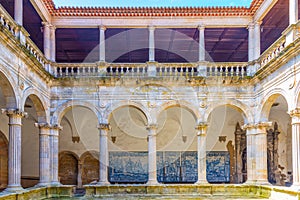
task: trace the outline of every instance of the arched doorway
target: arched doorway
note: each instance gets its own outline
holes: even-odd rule
[[[198,171],[197,154],[197,136],[195,128],[196,124],[196,119],[193,113],[189,110],[184,107],[181,107],[178,105],[167,108],[160,113],[158,117],[157,144],[157,173],[158,181],[162,183],[194,183],[198,180],[198,176],[197,169]]]
[[[82,185],[90,184],[90,183],[94,182],[94,183],[98,181],[99,179],[99,153],[95,152],[86,152],[81,156],[80,161],[82,166],[81,167],[81,175]]]
[[[291,120],[288,114],[288,105],[286,100],[283,95],[275,94],[268,98],[264,106],[263,111],[268,119],[268,121],[272,121],[272,127],[267,129],[267,152],[268,180],[271,184],[275,185],[288,186],[292,184],[292,139]]]
[[[244,118],[243,113],[239,107],[228,105],[223,105],[215,108],[212,111],[209,115],[208,121],[209,125],[207,135],[207,178],[208,182],[213,183],[244,183],[247,179],[247,153],[246,132],[241,128],[244,123]]]
[[[123,106],[113,110],[109,118],[109,122],[111,126],[111,129],[108,134],[109,140],[108,144],[109,152],[109,173],[108,178],[110,183],[138,183],[136,184],[145,183],[148,181],[148,149],[147,136],[148,134],[146,129],[147,119],[145,115],[139,108],[133,106],[127,105],[129,106]]]
[[[74,153],[70,152],[61,152],[59,155],[59,182],[65,185],[77,185],[78,166],[78,160]]]
[[[99,169],[99,162],[95,162],[97,155],[93,153],[91,158],[88,156],[83,159],[79,159],[77,155],[83,155],[87,152],[99,152],[99,131],[97,128],[98,124],[98,120],[95,113],[90,108],[81,106],[72,106],[65,108],[61,114],[60,125],[64,128],[60,131],[59,140],[59,152],[73,152],[73,155],[67,154],[62,154],[70,160],[70,164],[66,162],[62,159],[59,159],[59,178],[62,184],[68,184],[75,185],[78,187],[82,187],[83,184],[88,184],[90,180],[94,181],[99,179]],[[64,173],[67,171],[67,174]]]
[[[40,176],[39,172],[40,170],[39,155],[40,149],[39,143],[40,139],[39,130],[35,125],[35,123],[47,123],[46,116],[45,107],[39,97],[34,94],[30,94],[26,99],[24,105],[24,110],[27,114],[27,117],[22,120],[22,124],[21,147],[22,151],[21,158],[21,184],[23,188],[33,187],[35,185],[39,183]]]

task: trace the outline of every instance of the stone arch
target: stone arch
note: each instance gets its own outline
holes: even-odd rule
[[[174,107],[179,107],[183,108],[187,110],[192,114],[195,119],[196,123],[201,117],[201,115],[198,108],[190,104],[192,103],[185,101],[182,100],[180,101],[173,100],[175,101],[169,101],[165,103],[164,103],[160,106],[159,107],[157,111],[156,118],[157,119],[161,113],[169,108]]]
[[[8,183],[8,141],[4,134],[0,131],[0,191],[6,188]]]
[[[92,182],[98,181],[99,177],[99,152],[93,151],[87,151],[80,156],[81,170],[81,177],[82,183],[83,185],[88,184]]]
[[[300,81],[299,81],[296,87],[294,95],[295,95],[295,101],[294,99],[295,103],[294,105],[296,106],[294,107],[300,107]]]
[[[107,123],[108,123],[112,115],[113,111],[114,111],[121,108],[128,107],[133,107],[137,109],[142,112],[145,116],[148,123],[151,122],[151,117],[149,113],[147,108],[143,105],[140,103],[132,101],[119,101],[121,102],[114,103],[109,106],[111,107],[108,107],[103,118],[103,120]]]
[[[64,151],[59,153],[59,180],[62,184],[67,185],[77,185],[78,169],[78,163],[79,157],[74,153],[70,151]]]
[[[32,101],[36,111],[37,117],[38,122],[44,123],[49,122],[49,118],[47,115],[47,108],[49,107],[44,98],[40,95],[38,91],[32,88],[31,88],[24,91],[23,96],[21,103],[21,109],[24,110],[25,108],[25,104],[27,99],[30,98],[31,102]]]
[[[7,74],[9,73],[5,73],[4,70],[0,69],[0,87],[2,91],[5,100],[6,106],[6,108],[11,108],[13,109],[18,108],[18,102],[17,95],[18,93],[16,89],[17,87],[18,89],[17,84],[15,84],[13,79],[8,75]]]
[[[251,112],[247,105],[237,100],[233,99],[228,99],[226,100],[212,103],[207,109],[205,113],[203,118],[203,122],[207,122],[208,120],[209,115],[213,112],[212,111],[218,107],[223,106],[228,106],[232,108],[237,110],[237,111],[241,113],[244,120],[245,125],[246,124],[250,122],[253,122],[253,117]]]
[[[83,107],[88,109],[94,113],[97,118],[99,123],[101,122],[102,117],[99,110],[98,110],[96,106],[95,106],[91,103],[83,101],[75,101],[71,100],[64,103],[58,107],[52,116],[51,120],[51,124],[60,124],[61,121],[64,115],[70,110],[75,107]]]
[[[291,109],[291,106],[289,102],[288,101],[288,94],[285,90],[278,88],[274,88],[276,89],[273,89],[264,96],[259,108],[258,109],[260,115],[259,117],[259,121],[266,121],[268,120],[271,108],[276,99],[280,96],[284,96],[283,97],[287,103],[288,109],[287,111]]]

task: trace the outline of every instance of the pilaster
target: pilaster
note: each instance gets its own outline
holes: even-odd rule
[[[296,108],[290,112],[290,115],[292,119],[292,154],[293,172],[293,187],[295,187],[300,188],[300,108]]]

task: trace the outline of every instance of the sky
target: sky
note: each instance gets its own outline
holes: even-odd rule
[[[195,7],[200,6],[242,6],[249,7],[252,0],[53,0],[56,6],[56,7],[67,6],[86,6],[84,7],[91,6],[99,6],[108,7],[106,6],[115,7],[145,7],[147,6],[158,7],[162,6],[167,7],[186,6],[190,7],[191,6]]]

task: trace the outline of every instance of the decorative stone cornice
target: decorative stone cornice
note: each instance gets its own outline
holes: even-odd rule
[[[21,111],[18,109],[1,109],[2,114],[5,114],[10,117],[19,117],[21,118],[26,117],[29,115],[25,112]]]
[[[111,127],[109,123],[100,123],[97,128],[101,130],[111,130]]]

